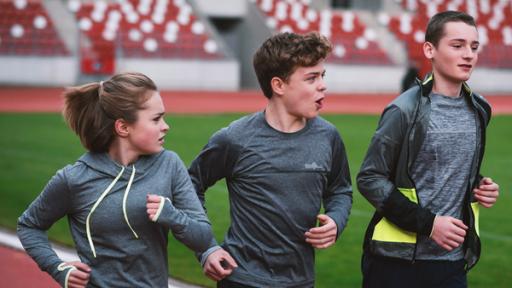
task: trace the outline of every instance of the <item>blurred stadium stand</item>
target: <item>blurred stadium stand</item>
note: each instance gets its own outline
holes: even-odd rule
[[[512,91],[512,13],[512,0],[383,0],[379,1],[363,0],[167,0],[0,0],[0,84],[15,84],[60,86],[99,80],[119,71],[136,70],[148,74],[164,89],[219,90],[235,90],[258,87],[252,68],[252,55],[264,39],[277,32],[290,31],[301,33],[315,30],[328,37],[335,47],[327,62],[327,84],[331,92],[397,92],[408,63],[415,63],[423,67],[422,74],[426,72],[421,45],[429,17],[438,11],[453,9],[467,12],[477,18],[482,49],[478,66],[470,82],[477,91],[506,92]]]
[[[88,44],[81,44],[82,63],[81,68],[83,73],[92,74],[100,72],[100,74],[111,74],[115,71],[114,62],[116,52],[120,54],[120,58],[156,58],[167,59],[171,58],[190,59],[219,59],[225,57],[224,52],[219,50],[215,41],[210,38],[202,21],[195,16],[190,5],[183,1],[141,1],[137,3],[133,1],[127,1],[123,3],[108,3],[104,2],[84,3],[74,12],[80,28],[83,33],[82,41]]]
[[[22,4],[16,4],[16,2],[6,1],[8,2],[0,2],[0,36],[2,40],[0,47],[0,54],[26,55],[55,56],[68,55],[69,53],[53,27],[53,22],[42,5],[37,2],[17,2]]]
[[[54,19],[47,13],[42,1],[9,1],[1,0],[0,6],[0,83],[13,84],[34,84],[63,85],[75,82],[76,71],[69,72],[74,69],[76,61],[72,58],[71,52],[62,41],[55,28]]]
[[[329,39],[334,47],[332,55],[327,61],[331,63],[348,64],[359,64],[390,65],[391,61],[375,40],[377,36],[376,32],[372,29],[367,27],[359,18],[357,14],[349,10],[343,11],[330,9],[330,7],[321,11],[314,8],[306,1],[264,0],[257,0],[256,5],[266,16],[266,24],[272,31],[285,32],[306,33],[312,31],[318,31]]]

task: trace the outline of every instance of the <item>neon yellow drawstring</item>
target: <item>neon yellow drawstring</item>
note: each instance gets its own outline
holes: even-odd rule
[[[126,203],[129,191],[131,187],[135,174],[136,170],[134,164],[133,166],[133,170],[131,175],[126,189],[124,194],[123,201],[123,212],[125,220],[130,229],[136,238],[138,239],[138,236],[130,224],[128,220],[128,218],[126,208]]]
[[[124,166],[121,170],[117,176],[107,188],[101,195],[92,208],[86,220],[86,229],[88,241],[95,258],[96,254],[90,230],[90,218],[93,213],[97,207],[104,198],[110,191],[120,178],[124,171]],[[132,232],[137,239],[139,238],[137,234],[132,227],[129,222],[127,214],[126,205],[127,198],[136,172],[135,166],[133,166],[133,169],[123,197],[123,202],[122,206],[123,210],[123,214],[126,222]]]
[[[90,230],[90,218],[92,214],[103,199],[110,191],[119,179],[123,173],[124,172],[124,168],[123,166],[120,172],[117,176],[101,195],[92,208],[86,219],[86,231],[89,244],[93,253],[93,255],[96,259],[96,254]]]

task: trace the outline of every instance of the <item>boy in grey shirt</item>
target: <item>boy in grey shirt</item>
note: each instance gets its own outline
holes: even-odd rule
[[[265,110],[242,118],[215,133],[191,165],[189,172],[199,198],[205,204],[205,191],[219,180],[225,177],[229,192],[231,224],[222,245],[222,249],[212,248],[203,253],[203,265],[205,274],[218,282],[218,287],[314,287],[314,248],[326,248],[334,244],[346,225],[352,202],[352,191],[348,163],[342,139],[334,126],[318,116],[325,96],[324,61],[331,49],[330,43],[323,37],[315,33],[304,35],[282,32],[265,41],[254,56],[254,67],[261,87],[268,100]],[[323,203],[325,214],[318,214]],[[320,226],[315,227],[318,219]]]
[[[466,272],[477,263],[480,255],[480,245],[478,225],[479,206],[490,207],[496,202],[499,192],[498,186],[492,179],[479,175],[484,152],[486,128],[491,116],[491,108],[483,97],[471,91],[466,84],[477,61],[478,35],[474,19],[465,13],[450,11],[444,11],[432,17],[426,29],[424,49],[424,54],[432,63],[432,74],[423,82],[401,94],[384,111],[357,178],[358,189],[376,209],[366,232],[362,267],[363,273],[363,287],[467,287]]]

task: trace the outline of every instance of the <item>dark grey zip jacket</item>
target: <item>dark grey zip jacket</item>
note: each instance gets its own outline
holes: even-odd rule
[[[357,183],[360,193],[377,209],[367,228],[364,243],[364,252],[381,256],[405,259],[414,261],[416,250],[416,234],[430,236],[433,225],[435,214],[421,205],[415,185],[411,177],[411,168],[425,138],[430,118],[430,100],[429,95],[433,86],[434,77],[432,75],[423,82],[403,93],[387,106],[382,115],[376,132],[372,139],[360,171],[357,177]],[[462,92],[476,113],[480,129],[477,133],[481,145],[474,158],[464,200],[463,215],[463,221],[469,227],[463,247],[468,270],[474,266],[480,257],[480,244],[478,226],[478,206],[472,196],[471,190],[477,186],[482,177],[479,173],[484,153],[486,128],[491,116],[491,107],[483,97],[472,92],[464,82]]]
[[[80,260],[92,267],[88,287],[168,287],[167,238],[170,229],[176,238],[198,253],[209,248],[213,238],[210,225],[193,188],[184,164],[174,152],[164,151],[153,155],[140,157],[133,165],[126,167],[120,165],[111,160],[106,153],[86,153],[77,162],[58,171],[41,193],[21,216],[18,221],[18,235],[24,248],[42,270],[48,272],[62,287],[67,287],[68,278],[73,266],[65,265],[52,249],[45,232],[60,218],[67,216],[71,233]],[[146,210],[146,194],[156,194],[165,199],[153,221],[149,219]]]

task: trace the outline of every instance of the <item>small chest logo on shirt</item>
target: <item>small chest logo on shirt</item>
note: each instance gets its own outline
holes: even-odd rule
[[[305,169],[310,169],[314,170],[321,169],[321,165],[320,167],[316,162],[311,162],[313,163],[306,163],[304,166]]]

